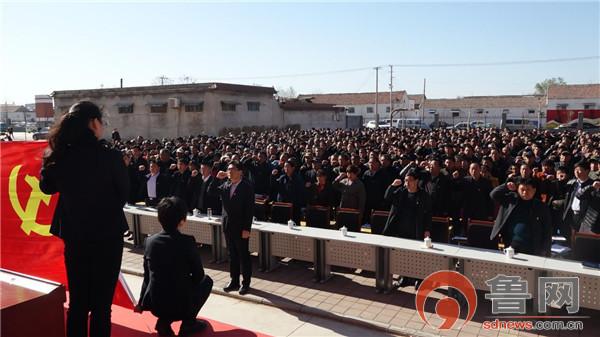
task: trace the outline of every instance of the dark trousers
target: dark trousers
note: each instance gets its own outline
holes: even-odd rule
[[[205,275],[204,279],[200,282],[195,285],[190,294],[189,306],[186,311],[187,313],[182,317],[167,317],[157,316],[160,321],[164,321],[167,323],[171,323],[178,320],[181,320],[185,323],[193,323],[195,320],[199,312],[206,302],[210,294],[213,287],[213,280],[207,275]]]
[[[228,250],[230,267],[230,276],[233,284],[239,284],[240,270],[240,265],[243,278],[242,284],[246,286],[250,286],[252,267],[249,250],[249,239],[241,239],[241,233],[233,235],[229,233],[225,233],[225,236]]]
[[[69,307],[67,313],[66,333],[68,337],[88,336],[88,313],[90,313],[89,333],[91,337],[111,336],[111,305],[120,270],[123,247],[123,241],[122,236],[99,242],[89,243],[65,241],[64,255],[68,281],[69,295]]]

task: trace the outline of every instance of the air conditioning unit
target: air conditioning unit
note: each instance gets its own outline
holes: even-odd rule
[[[169,98],[168,101],[169,107],[172,108],[180,108],[180,99],[178,98]]]

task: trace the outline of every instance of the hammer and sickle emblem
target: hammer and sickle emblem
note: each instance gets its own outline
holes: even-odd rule
[[[22,165],[17,165],[12,170],[9,179],[9,196],[13,209],[22,221],[21,228],[28,236],[32,231],[42,236],[51,236],[50,232],[50,225],[46,224],[39,224],[36,220],[40,202],[44,202],[46,205],[50,205],[51,196],[43,193],[39,188],[39,181],[37,177],[26,175],[25,180],[32,189],[24,210],[18,198],[17,187],[17,178]]]

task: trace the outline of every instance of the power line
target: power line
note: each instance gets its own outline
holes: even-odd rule
[[[517,65],[530,64],[551,63],[568,62],[600,59],[600,56],[596,55],[597,56],[589,56],[566,58],[545,59],[529,60],[506,61],[492,62],[468,63],[442,63],[420,64],[393,64],[393,66],[406,68],[415,67],[467,67],[490,66],[496,66]],[[319,72],[314,72],[278,75],[254,76],[241,77],[219,78],[204,78],[200,80],[222,81],[237,80],[273,79],[280,78],[300,77],[319,76],[333,74],[357,72],[367,70],[371,70],[375,67],[371,67],[353,68]]]

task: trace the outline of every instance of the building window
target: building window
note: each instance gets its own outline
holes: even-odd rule
[[[348,107],[347,109],[347,113],[355,113],[355,108],[353,107]]]
[[[203,110],[203,102],[198,102],[200,103],[188,103],[184,104],[184,106],[185,112],[202,112]]]
[[[507,114],[508,116],[509,112],[509,109],[503,109],[502,113],[505,114]]]
[[[430,109],[429,108],[428,113],[433,114],[434,114],[436,113],[436,109]]]
[[[118,106],[118,113],[121,114],[129,113],[133,113],[133,104],[123,104]]]
[[[455,117],[459,117],[460,115],[460,111],[452,111],[452,115],[453,119]]]
[[[150,112],[153,113],[166,113],[167,111],[167,103],[160,103],[158,104],[150,104]]]
[[[390,106],[386,107],[386,113],[389,113],[390,111],[390,107],[388,107]]]
[[[528,112],[530,114],[534,114],[535,112],[535,110],[531,109],[529,109]]]
[[[367,113],[373,113],[374,111],[373,107],[367,107]]]
[[[247,102],[247,110],[250,111],[259,111],[260,109],[260,102]],[[234,109],[235,111],[235,108]]]
[[[477,109],[476,112],[478,114],[483,114],[484,110],[482,109]]]
[[[228,102],[221,101],[221,105],[222,111],[236,111],[236,103]]]
[[[584,110],[590,110],[595,109],[595,105],[597,104],[594,103],[586,103],[582,104],[584,105]]]
[[[420,109],[420,104],[419,103],[415,103],[414,105],[414,109],[416,110]]]
[[[564,110],[566,110],[568,106],[568,104],[557,104],[557,109]]]

